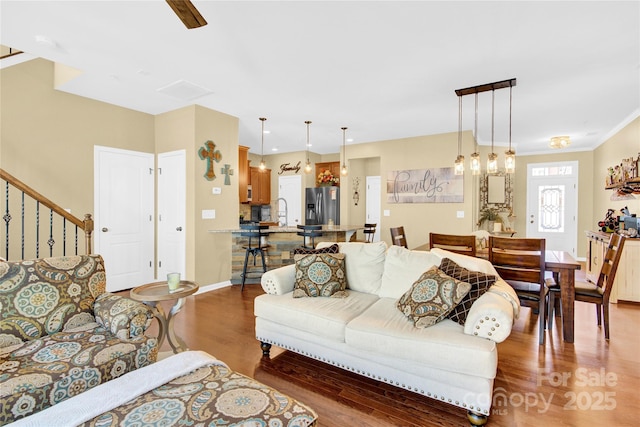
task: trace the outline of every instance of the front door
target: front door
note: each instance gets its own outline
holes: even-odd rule
[[[185,150],[158,154],[158,177],[157,181],[158,205],[158,228],[157,232],[158,238],[158,263],[157,276],[158,280],[166,280],[167,274],[173,272],[181,273],[183,279],[186,275],[186,157]]]
[[[527,181],[527,237],[546,239],[546,250],[560,250],[567,251],[576,257],[577,235],[577,191],[578,161],[571,162],[532,164],[528,164]]]
[[[107,291],[113,292],[138,286],[154,280],[154,158],[153,154],[111,148],[107,147],[94,146],[94,173],[95,251],[104,258],[107,278]]]

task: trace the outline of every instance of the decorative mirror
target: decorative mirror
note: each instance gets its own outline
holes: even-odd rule
[[[487,208],[493,208],[503,212],[512,212],[513,198],[513,188],[512,175],[500,172],[496,174],[484,174],[480,183],[480,210]]]

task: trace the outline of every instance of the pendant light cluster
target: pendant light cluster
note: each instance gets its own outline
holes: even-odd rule
[[[494,123],[495,119],[495,90],[509,87],[509,148],[505,153],[505,172],[510,173],[515,173],[515,152],[512,148],[511,141],[512,119],[512,87],[516,85],[516,78],[512,79],[455,90],[455,92],[459,98],[458,143],[458,154],[454,166],[455,175],[460,175],[464,174],[464,157],[461,153],[462,149],[462,97],[471,94],[475,94],[475,150],[471,156],[470,168],[474,176],[480,174],[480,158],[477,141],[478,135],[477,131],[478,111],[478,93],[488,91],[492,91],[491,132],[491,150],[487,160],[487,173],[494,174],[498,172],[498,168],[497,155],[494,151],[495,129]]]
[[[342,127],[341,129],[343,132],[343,161],[341,170],[341,174],[345,177],[348,173],[348,172],[346,164],[346,133],[347,127]]]

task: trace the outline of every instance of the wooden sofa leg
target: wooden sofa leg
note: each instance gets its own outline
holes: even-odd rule
[[[486,424],[489,418],[485,415],[479,414],[468,410],[467,417],[472,426],[482,426]]]
[[[272,345],[268,343],[262,342],[260,344],[262,351],[263,357],[269,357],[270,353],[270,349]]]

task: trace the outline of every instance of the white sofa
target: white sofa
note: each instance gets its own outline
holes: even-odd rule
[[[429,251],[412,251],[396,246],[387,247],[384,242],[372,243],[340,243],[340,252],[344,253],[349,296],[345,298],[292,298],[295,280],[295,264],[268,271],[262,277],[262,286],[266,293],[255,298],[256,336],[261,343],[263,353],[267,358],[272,344],[344,369],[467,409],[471,425],[485,424],[492,404],[493,384],[497,369],[497,344],[507,338],[519,308],[518,299],[512,288],[499,278],[473,305],[463,326],[449,319],[424,329],[417,328],[396,306],[396,302],[426,270],[447,257],[465,269],[497,275],[489,261],[436,249]],[[331,244],[322,242],[318,248]]]

